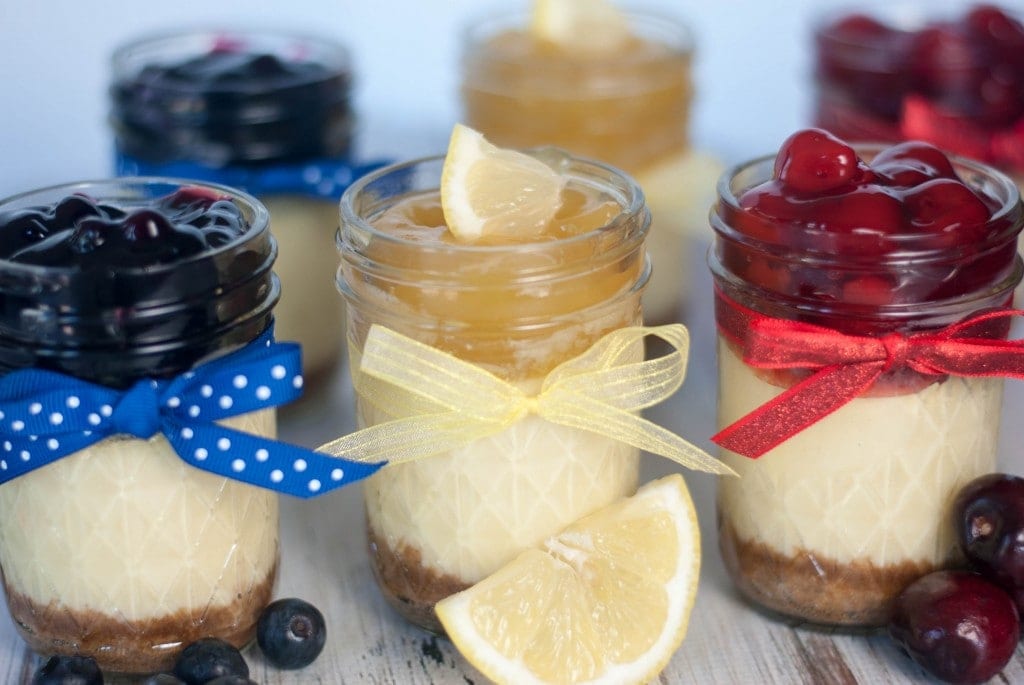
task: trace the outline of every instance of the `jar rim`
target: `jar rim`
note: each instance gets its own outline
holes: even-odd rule
[[[822,31],[845,17],[856,15],[869,17],[882,23],[890,29],[902,33],[917,31],[932,23],[949,21],[965,16],[971,7],[959,4],[927,2],[910,0],[873,0],[856,2],[846,0],[842,3],[831,5],[814,13],[811,19],[811,28],[813,35],[820,36]],[[1006,6],[1000,6],[999,9],[1011,17],[1024,18],[1020,11]],[[837,42],[848,45],[867,45],[865,41],[849,41],[836,38]]]
[[[1008,229],[1002,234],[993,235],[989,241],[998,243],[1021,231],[1024,226],[1024,206],[1021,202],[1021,192],[1017,185],[1007,174],[987,164],[954,154],[945,153],[959,175],[969,175],[961,179],[975,191],[983,179],[990,190],[998,192],[992,196],[1001,203],[986,224],[990,226],[1006,224]],[[743,187],[742,192],[771,179],[777,152],[733,164],[723,172],[716,184],[718,202],[723,203],[733,212],[749,215],[740,205],[738,194],[733,188],[732,181],[744,174],[756,171],[767,171],[751,179],[751,183]],[[937,252],[933,249],[914,250],[915,243],[928,241],[934,237],[932,233],[923,231],[916,233],[905,233],[887,236],[887,239],[907,249],[893,252],[890,259],[881,259],[882,264],[893,264]],[[770,243],[734,230],[722,219],[719,212],[713,210],[711,214],[711,226],[716,232],[742,238],[744,242],[760,243],[767,249],[793,249],[788,243]],[[852,146],[862,160],[866,154],[869,159],[894,143],[856,142]],[[805,254],[826,263],[851,260],[849,256],[806,249]],[[804,233],[810,235],[825,235],[828,231],[803,227]],[[878,259],[873,257],[872,261],[878,263]],[[763,219],[770,224],[772,219]]]
[[[114,178],[105,178],[59,183],[18,193],[0,198],[0,211],[8,210],[11,204],[38,198],[45,203],[47,198],[58,200],[67,195],[98,187],[158,187],[176,188],[196,186],[217,191],[245,204],[246,208],[254,213],[249,221],[250,226],[245,232],[224,244],[173,262],[143,266],[118,266],[117,271],[122,274],[144,276],[161,276],[199,261],[205,261],[233,251],[240,245],[269,231],[269,212],[261,202],[244,190],[214,182],[161,176],[126,176]],[[44,265],[29,264],[0,259],[0,264],[5,270],[37,276],[69,276],[81,271],[77,266]]]
[[[634,30],[640,29],[639,36],[652,38],[670,50],[669,54],[675,57],[688,57],[694,54],[696,41],[694,33],[688,21],[681,17],[659,9],[629,6],[620,8]],[[489,11],[479,12],[464,23],[461,35],[462,53],[467,53],[473,48],[481,46],[504,30],[523,30],[530,25],[530,11],[521,9],[511,10],[504,7],[492,7]],[[610,53],[607,57],[589,53],[585,62],[597,65],[604,63],[619,65],[631,63],[629,58],[624,59],[621,54]],[[511,55],[494,54],[489,57],[496,61],[504,55],[506,62],[515,62]],[[639,65],[654,60],[633,58]],[[657,61],[663,60],[665,56],[660,56]]]
[[[629,175],[616,167],[597,160],[572,154],[553,145],[526,149],[527,154],[552,157],[565,165],[577,165],[579,171],[606,174],[610,182],[614,181],[616,185],[601,189],[617,191],[616,199],[625,200],[620,203],[621,210],[611,222],[586,232],[562,238],[505,245],[443,244],[429,244],[432,251],[456,254],[511,254],[535,251],[539,245],[555,247],[569,246],[595,238],[634,220],[646,211],[644,194],[638,183]],[[424,245],[424,243],[379,230],[355,209],[356,198],[369,192],[368,187],[392,175],[410,175],[414,169],[431,165],[435,167],[438,187],[445,155],[439,154],[388,165],[360,177],[345,190],[340,199],[339,210],[341,223],[337,235],[337,244],[340,249],[346,227],[356,227],[385,244],[406,245]],[[649,227],[649,221],[645,221],[641,232],[645,235]]]
[[[297,79],[290,82],[290,86],[316,82],[335,76],[339,73],[351,74],[353,67],[352,54],[346,45],[325,35],[267,27],[242,27],[232,28],[213,26],[183,27],[141,35],[116,47],[111,54],[110,62],[115,80],[133,77],[138,68],[150,65],[152,61],[146,60],[137,65],[133,62],[141,51],[152,57],[152,51],[171,48],[176,48],[181,52],[175,56],[181,58],[205,54],[217,40],[234,39],[249,41],[260,41],[257,48],[268,49],[267,45],[275,46],[274,54],[282,56],[281,51],[284,47],[295,46],[314,47],[321,51],[315,59],[294,59],[295,63],[316,63],[328,68],[329,72],[312,79]]]

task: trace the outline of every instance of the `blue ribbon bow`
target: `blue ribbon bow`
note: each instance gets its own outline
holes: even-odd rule
[[[299,164],[289,164],[212,167],[194,161],[178,160],[163,162],[150,162],[118,152],[116,160],[116,173],[120,176],[159,176],[190,179],[216,183],[244,190],[256,196],[279,194],[294,194],[336,201],[350,184],[366,173],[383,166],[386,162],[376,161],[358,164],[342,159],[328,159],[312,160]]]
[[[0,378],[0,484],[87,447],[111,435],[126,434],[145,440],[161,432],[184,462],[211,473],[299,497],[312,497],[365,478],[384,465],[359,463],[224,427],[214,421],[288,403],[300,396],[302,383],[300,347],[294,343],[274,343],[269,331],[248,346],[167,380],[142,379],[127,390],[116,390],[51,371],[32,369],[19,370]]]

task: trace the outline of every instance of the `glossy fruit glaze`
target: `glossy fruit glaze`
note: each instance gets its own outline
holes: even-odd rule
[[[248,227],[240,209],[230,198],[209,189],[187,186],[142,206],[123,206],[90,198],[82,194],[70,194],[52,205],[27,208],[0,214],[0,259],[23,264],[90,269],[109,267],[128,268],[173,263],[229,243],[243,234]]]
[[[724,267],[743,280],[777,298],[804,302],[822,309],[835,308],[869,314],[894,306],[921,304],[963,296],[995,282],[1014,265],[1014,241],[1003,239],[1021,219],[1018,203],[1007,212],[1004,199],[991,194],[983,185],[964,182],[947,156],[932,145],[909,141],[885,148],[868,158],[840,139],[818,128],[795,132],[780,146],[771,178],[735,192],[735,202],[720,201],[716,214],[737,239],[721,241],[720,256]],[[887,324],[877,322],[858,332],[882,332]]]

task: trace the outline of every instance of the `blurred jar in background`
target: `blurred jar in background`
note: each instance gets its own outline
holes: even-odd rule
[[[1019,11],[1013,12],[991,5],[975,5],[958,13],[943,12],[932,3],[859,6],[831,12],[819,21],[814,32],[816,97],[815,124],[849,140],[880,141],[923,140],[951,152],[993,165],[1014,177],[1019,186],[1024,175],[1024,25]]]
[[[278,338],[302,343],[305,375],[312,380],[327,373],[340,357],[345,317],[334,293],[336,207],[342,191],[360,171],[349,163],[354,119],[351,104],[352,67],[345,47],[326,39],[283,33],[209,30],[145,38],[121,47],[114,53],[111,121],[116,143],[116,170],[119,175],[152,174],[213,181],[246,190],[260,199],[270,212],[272,233],[280,247],[276,268],[284,293],[275,313]]]
[[[693,40],[687,27],[668,17],[622,11],[598,2],[583,5],[555,0],[537,0],[531,12],[495,15],[473,23],[465,33],[461,66],[461,92],[465,122],[499,146],[519,148],[552,145],[617,166],[632,175],[641,186],[653,219],[648,245],[653,264],[653,275],[643,300],[646,321],[657,323],[678,319],[689,288],[686,251],[688,232],[706,229],[706,211],[713,200],[717,163],[689,149],[688,126],[692,96],[691,67]]]

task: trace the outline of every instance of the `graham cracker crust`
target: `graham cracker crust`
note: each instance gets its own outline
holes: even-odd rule
[[[797,550],[795,554],[787,556],[760,542],[740,539],[729,522],[719,522],[719,546],[726,568],[741,593],[750,600],[779,614],[815,624],[850,627],[878,627],[887,623],[895,597],[912,581],[940,567],[933,563],[908,561],[897,564],[880,566],[866,559],[840,563],[810,550]]]
[[[258,617],[271,600],[277,572],[276,562],[267,577],[236,595],[235,601],[228,605],[183,609],[170,614],[143,620],[127,620],[120,616],[89,609],[76,609],[55,601],[44,606],[13,590],[4,582],[8,607],[18,632],[33,650],[41,655],[85,655],[94,657],[104,673],[144,674],[170,670],[179,653],[189,644],[203,637],[214,636],[221,638],[241,649],[254,639]]]
[[[367,541],[370,560],[374,575],[383,596],[393,608],[409,622],[439,635],[446,634],[434,611],[435,604],[446,597],[467,588],[471,585],[452,575],[441,573],[424,565],[420,551],[404,544],[397,549],[393,549],[383,541],[377,538],[371,527],[367,524]]]

